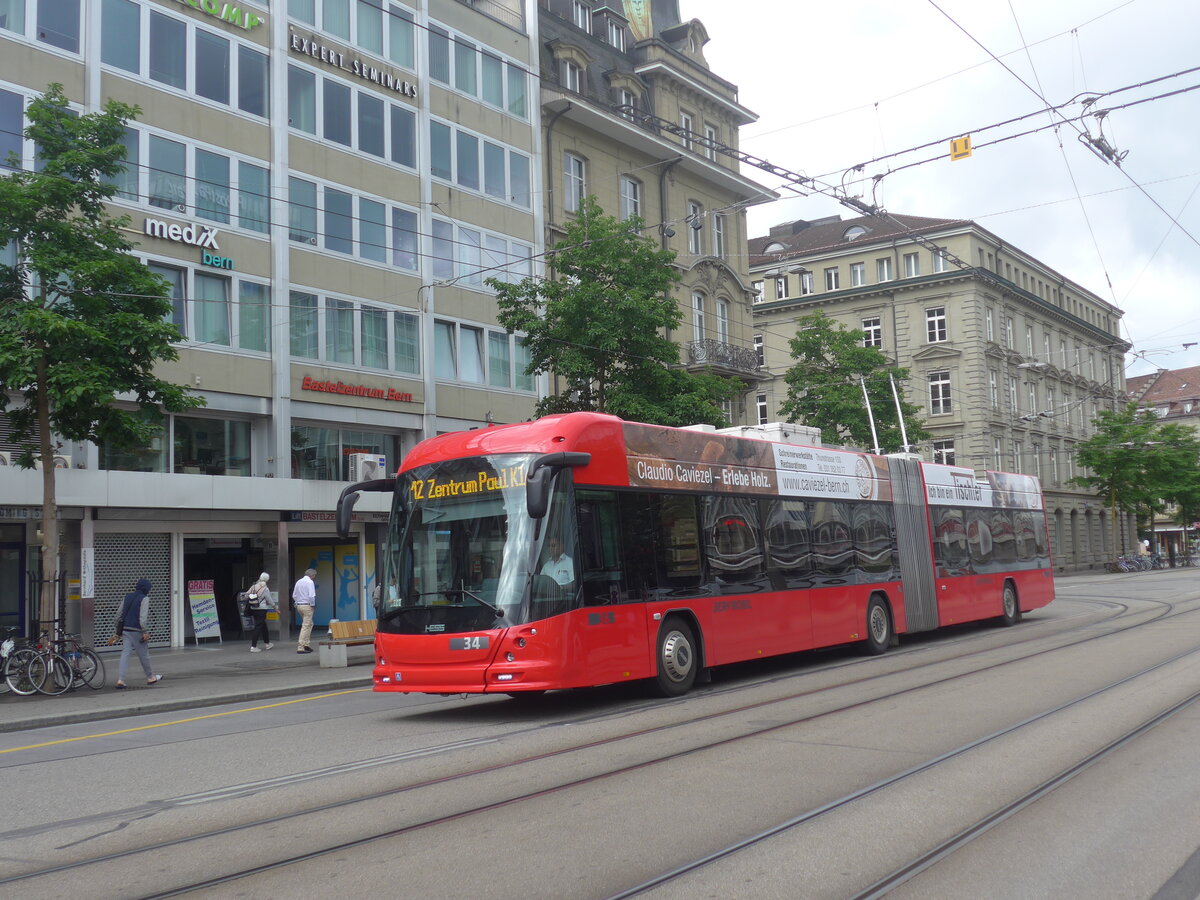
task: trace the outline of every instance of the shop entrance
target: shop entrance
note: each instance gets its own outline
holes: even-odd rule
[[[17,626],[24,632],[27,627],[26,610],[26,576],[24,562],[24,545],[20,542],[0,542],[0,627]]]
[[[252,546],[256,540],[249,538],[189,538],[184,541],[184,583],[194,580],[212,580],[222,640],[248,640],[248,635],[243,633],[240,613],[237,606],[237,594],[251,586],[263,570],[263,555],[261,547]],[[272,582],[273,591],[279,587]]]

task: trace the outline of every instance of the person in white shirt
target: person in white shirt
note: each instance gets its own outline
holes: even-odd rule
[[[549,557],[544,564],[540,574],[549,576],[555,580],[559,585],[565,588],[570,586],[575,578],[574,568],[572,559],[564,553],[561,541],[556,537],[551,537],[548,542]]]
[[[301,616],[302,624],[298,642],[297,653],[313,653],[310,643],[316,597],[315,581],[317,574],[315,569],[309,568],[295,584],[292,594],[293,606],[297,614]]]

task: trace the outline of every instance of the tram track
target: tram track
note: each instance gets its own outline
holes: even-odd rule
[[[225,884],[368,844],[617,777],[700,753],[851,711],[855,709],[952,682],[1095,640],[1099,640],[1185,612],[1176,612],[1173,603],[1156,603],[1157,608],[1135,616],[1137,621],[1096,633],[1085,633],[1095,627],[1095,621],[1071,630],[1085,632],[1082,637],[958,672],[812,714],[795,717],[765,727],[743,731],[719,740],[705,741],[673,753],[660,754],[639,761],[446,814],[428,817],[407,825],[316,848],[308,852],[147,896],[172,896]],[[663,732],[696,725],[894,676],[894,672],[889,671],[733,707],[647,728],[630,730],[596,740],[576,743],[555,750],[381,790],[299,810],[195,834],[77,860],[0,879],[0,886],[32,882],[66,872],[125,860],[188,843],[215,840],[243,832],[377,800],[387,799],[453,782],[490,775]],[[973,653],[919,663],[905,671],[909,674],[929,667],[950,665]],[[235,786],[225,790],[227,796],[245,796],[254,790]],[[696,699],[720,699],[721,691],[697,694]],[[133,809],[125,812],[129,819],[139,818]],[[161,803],[155,810],[142,810],[147,815],[162,811]]]

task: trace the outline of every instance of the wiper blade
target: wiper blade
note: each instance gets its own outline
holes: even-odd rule
[[[459,589],[450,589],[445,593],[458,593],[470,597],[481,605],[493,611],[497,618],[504,617],[504,612],[502,608],[487,601],[468,589],[464,588]]]

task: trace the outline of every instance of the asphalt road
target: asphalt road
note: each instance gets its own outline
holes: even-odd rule
[[[1058,581],[1058,601],[1013,628],[961,627],[912,638],[880,658],[838,649],[722,669],[711,684],[676,702],[648,698],[633,685],[549,695],[536,702],[374,694],[361,690],[0,734],[6,813],[0,829],[0,896],[150,897],[185,888],[205,897],[311,897],[379,895],[402,898],[610,898],[632,894],[657,898],[849,898],[887,892],[905,898],[1194,898],[1200,894],[1200,708],[1200,593],[1190,570]]]

